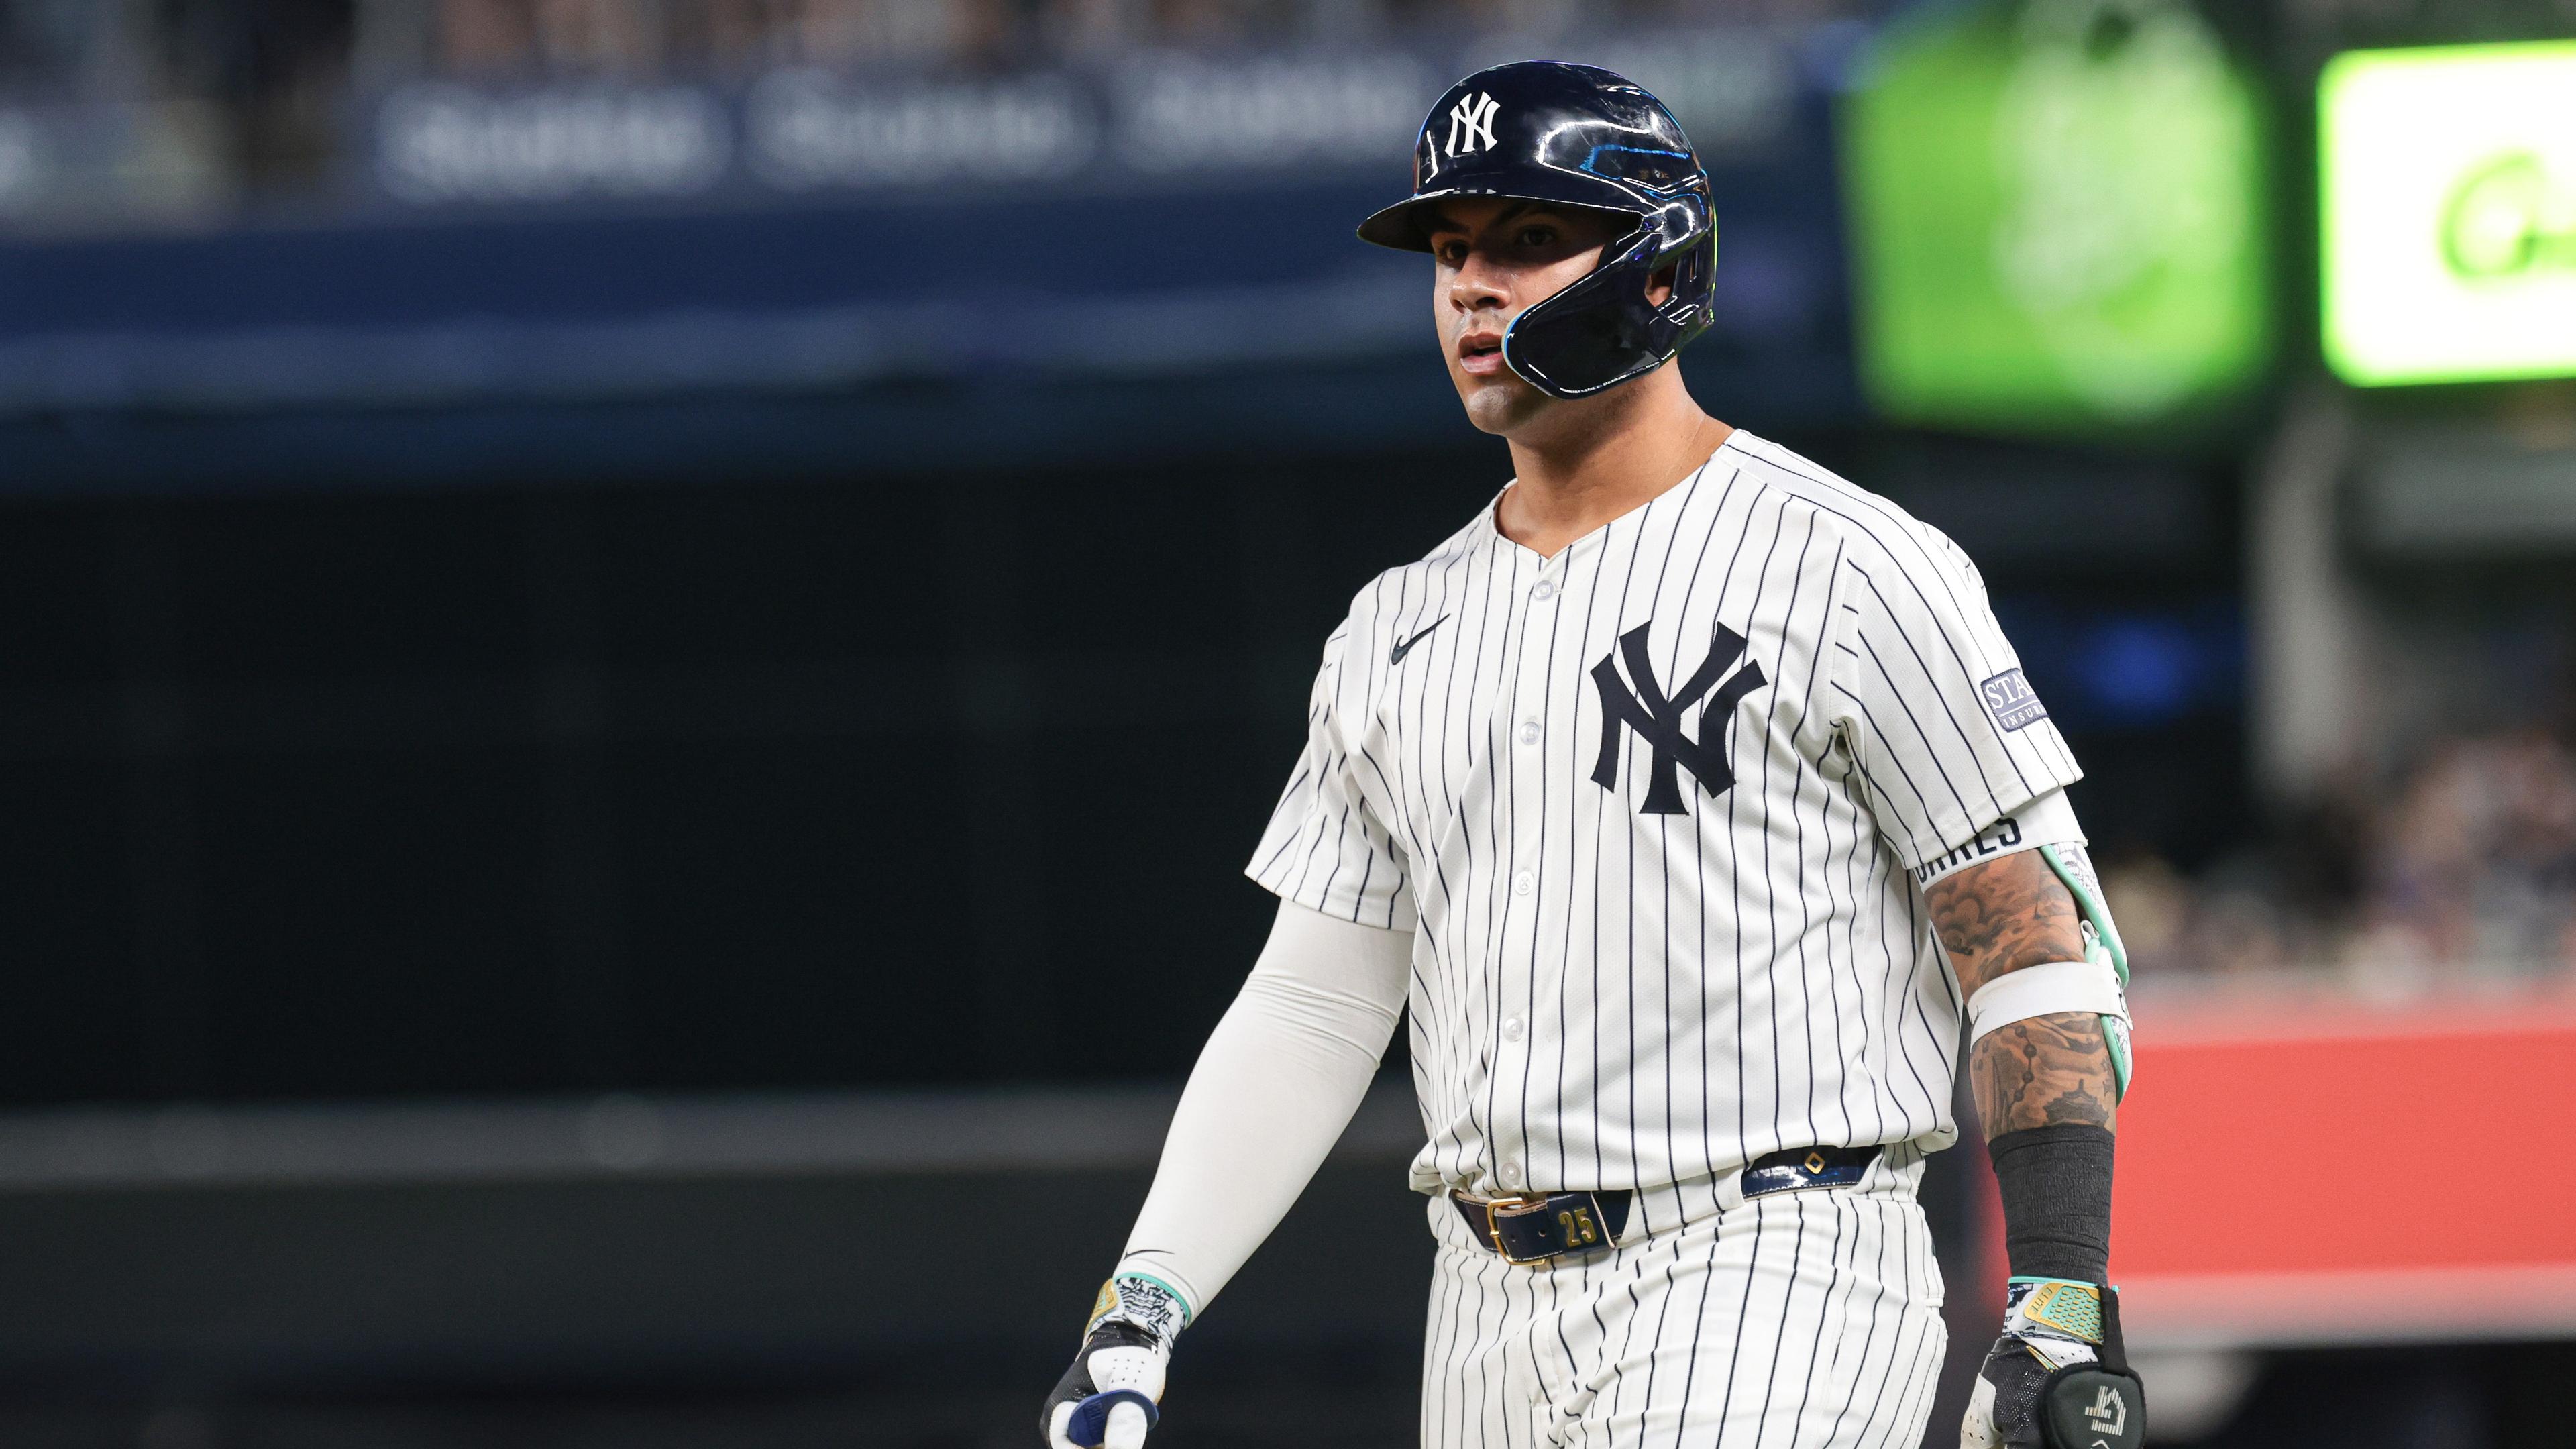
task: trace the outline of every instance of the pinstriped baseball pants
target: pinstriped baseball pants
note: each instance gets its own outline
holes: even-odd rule
[[[1779,1193],[1713,1207],[1704,1184],[1698,1217],[1677,1213],[1676,1189],[1641,1196],[1640,1217],[1617,1248],[1553,1266],[1514,1266],[1477,1246],[1451,1202],[1432,1198],[1429,1215],[1438,1244],[1427,1332],[1421,1440],[1426,1449],[1912,1449],[1921,1442],[1946,1342],[1940,1277],[1926,1224],[1913,1196],[1920,1163],[1893,1172],[1882,1166],[1853,1188]]]

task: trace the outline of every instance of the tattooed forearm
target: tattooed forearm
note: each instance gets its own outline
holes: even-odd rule
[[[2098,1016],[2063,1012],[2024,1020],[2001,1027],[1975,1042],[1968,1061],[1975,1108],[1988,1138],[2026,1128],[2071,1123],[2115,1127],[2116,1091]]]
[[[1936,935],[1950,955],[1965,994],[2010,971],[2048,962],[2084,959],[2080,917],[2073,898],[2036,851],[2022,851],[1971,867],[1932,885],[1926,897]],[[2003,1026],[1974,1043],[1968,1063],[1975,1105],[1988,1138],[2024,1128],[2064,1123],[2114,1126],[2116,1089],[2099,1021],[2091,1015],[2068,1013],[2033,1018]]]

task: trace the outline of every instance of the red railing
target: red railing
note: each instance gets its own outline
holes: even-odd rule
[[[2246,1345],[2556,1336],[2576,1331],[2576,994],[2376,1006],[2314,995],[2248,994],[2140,1006],[2138,1086],[2121,1109],[2112,1268],[2130,1337],[2143,1346]]]

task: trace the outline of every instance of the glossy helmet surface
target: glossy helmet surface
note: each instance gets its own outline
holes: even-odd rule
[[[1595,393],[1651,370],[1676,354],[1709,324],[1716,242],[1710,183],[1679,124],[1652,94],[1613,72],[1575,64],[1524,60],[1476,72],[1451,87],[1433,106],[1417,139],[1413,195],[1368,217],[1357,230],[1360,239],[1394,248],[1428,251],[1426,209],[1446,197],[1497,196],[1618,212],[1636,219],[1636,227],[1604,249],[1597,269],[1559,293],[1525,309],[1506,330],[1502,355],[1513,371],[1550,395],[1569,399]],[[1648,298],[1648,281],[1670,266],[1673,292],[1659,307]]]

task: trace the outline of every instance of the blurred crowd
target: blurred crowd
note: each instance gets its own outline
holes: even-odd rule
[[[256,0],[0,0],[0,215],[197,212],[248,196],[294,195],[330,178],[362,149],[350,136],[367,96],[422,81],[450,80],[506,86],[563,81],[744,83],[767,72],[806,67],[891,75],[1008,73],[1158,51],[1218,54],[1524,35],[1654,24],[1809,24],[1886,12],[1894,0]]]
[[[262,0],[161,0],[156,5],[88,0],[0,0],[0,84],[15,92],[131,94],[156,86],[275,84],[315,71],[359,76],[736,75],[788,65],[1019,65],[1090,53],[1157,47],[1220,49],[1248,45],[1361,44],[1386,36],[1425,33],[1556,33],[1575,26],[1677,21],[1810,23],[1885,10],[1876,0]]]
[[[420,29],[438,67],[459,71],[652,70],[672,66],[719,74],[797,64],[846,65],[878,63],[1013,64],[1069,55],[1162,46],[1193,48],[1364,42],[1383,35],[1419,31],[1556,31],[1582,20],[1729,19],[1816,20],[1861,8],[1838,0],[1621,0],[1607,4],[1570,0],[417,0],[363,0],[361,5],[403,10],[400,21]]]
[[[2356,777],[2266,850],[2231,856],[2188,878],[2152,855],[2115,856],[2104,862],[2105,887],[2142,981],[2300,973],[2379,997],[2576,972],[2576,752],[2560,733],[2534,728],[2438,740],[2390,779]]]

